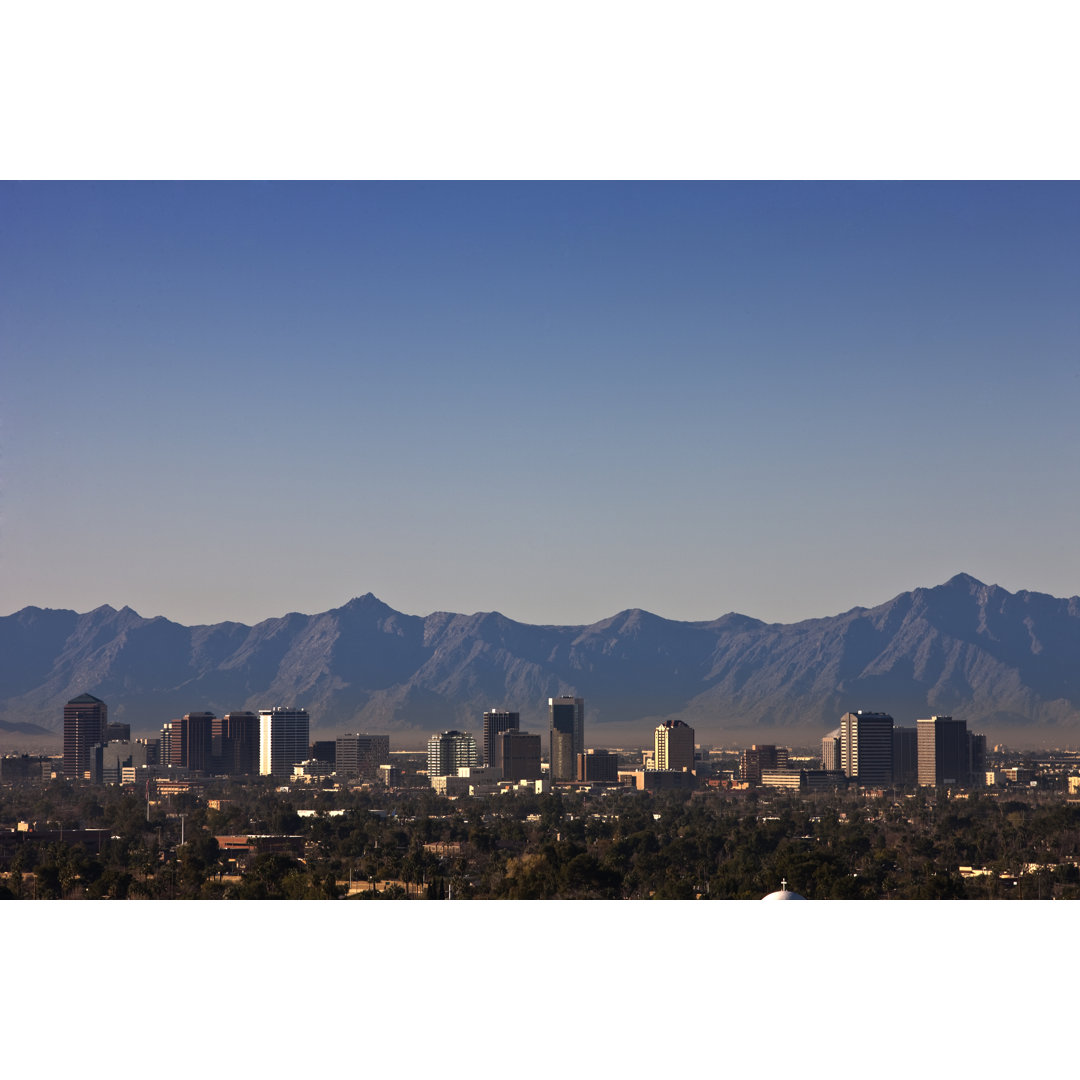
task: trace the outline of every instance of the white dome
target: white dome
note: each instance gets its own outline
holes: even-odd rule
[[[781,882],[781,890],[772,892],[761,899],[770,901],[777,900],[781,901],[792,900],[803,900],[807,899],[798,893],[787,890],[787,882],[785,878]]]

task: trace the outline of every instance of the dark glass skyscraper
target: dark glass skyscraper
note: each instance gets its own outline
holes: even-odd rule
[[[965,720],[955,720],[950,716],[933,716],[926,719],[917,719],[918,761],[918,782],[920,786],[968,786],[971,782],[970,741]]]
[[[209,770],[211,764],[215,715],[208,712],[192,712],[172,722],[170,754],[169,764],[197,771]]]
[[[503,779],[512,781],[541,779],[541,736],[513,728],[503,732],[497,737],[494,765],[501,769]]]
[[[213,721],[213,754],[220,763],[219,767],[226,773],[243,775],[259,773],[259,750],[260,728],[259,717],[251,711],[235,711]]]
[[[893,717],[885,713],[861,711],[845,713],[841,719],[840,731],[841,749],[841,767],[846,776],[862,784],[890,785],[893,779]]]
[[[107,743],[107,707],[104,701],[85,693],[69,701],[64,708],[64,742],[63,765],[65,777],[69,779],[81,779],[90,767],[90,751],[92,746]]]
[[[260,734],[259,741],[259,772],[263,775],[291,777],[294,765],[306,760],[309,752],[309,715],[305,709],[280,706],[259,711]]]
[[[483,765],[488,766],[497,765],[496,759],[498,751],[498,737],[502,732],[520,729],[520,713],[494,709],[483,712]]]
[[[584,702],[582,698],[563,696],[549,699],[550,741],[550,779],[573,781],[576,777],[577,754],[584,752]]]

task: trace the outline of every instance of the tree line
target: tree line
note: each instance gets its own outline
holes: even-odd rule
[[[1043,793],[973,793],[962,799],[926,790],[875,797],[852,791],[808,796],[764,792],[651,793],[618,790],[602,797],[558,793],[448,800],[426,789],[397,792],[363,787],[352,791],[278,793],[270,780],[219,785],[220,810],[188,794],[151,808],[131,788],[74,786],[68,782],[0,788],[0,829],[12,829],[17,821],[35,822],[37,830],[6,843],[0,869],[0,899],[338,899],[351,894],[362,898],[497,899],[758,899],[786,882],[809,899],[1080,899],[1080,806]],[[293,851],[265,851],[237,861],[214,838],[227,835],[298,836]],[[961,876],[962,865],[987,872],[974,877]],[[104,829],[94,844],[80,830]]]

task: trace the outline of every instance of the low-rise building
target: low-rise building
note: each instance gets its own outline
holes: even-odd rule
[[[305,781],[317,778],[327,777],[334,774],[335,768],[334,764],[326,761],[315,759],[308,759],[293,766],[293,779]]]
[[[642,791],[675,790],[691,790],[696,786],[697,778],[693,772],[682,770],[643,769],[630,771],[620,771],[618,775],[620,782],[632,782],[635,788]]]
[[[751,748],[743,750],[740,756],[740,778],[753,785],[761,783],[762,769],[783,769],[787,767],[788,761],[788,749],[769,744],[760,746],[753,744]]]
[[[782,788],[804,792],[832,790],[847,786],[848,779],[841,770],[814,770],[790,769],[770,769],[762,770],[762,787]]]
[[[455,775],[443,775],[430,777],[431,787],[439,795],[452,797],[468,795],[471,782],[469,778]]]
[[[618,783],[618,754],[606,750],[589,748],[583,753],[578,755],[577,762],[577,779],[579,783],[603,782]]]

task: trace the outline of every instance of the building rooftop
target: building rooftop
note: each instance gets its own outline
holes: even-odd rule
[[[786,879],[781,882],[782,889],[772,892],[761,899],[768,901],[806,900],[806,898],[796,892],[788,890]]]

